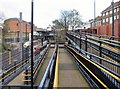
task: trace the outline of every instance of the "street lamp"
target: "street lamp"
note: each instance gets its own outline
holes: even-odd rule
[[[94,28],[96,26],[95,22],[96,14],[96,4],[95,0],[94,1]]]
[[[31,89],[33,89],[33,10],[34,2],[35,1],[31,0]]]
[[[22,48],[23,44],[23,34],[22,36],[23,32],[22,28],[23,30],[22,25],[22,12],[20,12],[20,19],[18,20],[20,25],[20,33],[19,38],[20,48],[21,56],[21,60],[23,60],[23,46]]]
[[[14,73],[16,73],[17,69],[16,71],[16,64],[17,60],[13,60],[15,68],[15,69]]]
[[[111,4],[112,12],[112,36],[114,40],[114,0],[112,0]]]

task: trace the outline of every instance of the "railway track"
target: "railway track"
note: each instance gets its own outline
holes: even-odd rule
[[[99,53],[101,57],[101,54],[105,54],[104,55],[109,57],[113,60],[115,61],[113,62],[117,62],[120,63],[120,54],[118,53],[118,49],[116,52],[114,49],[115,46],[119,49],[120,52],[120,46],[116,44],[114,45],[115,44],[110,43],[111,50],[109,49],[107,49],[109,48],[104,45],[108,45],[102,41],[97,40],[90,38],[89,37],[85,39],[83,38],[80,39],[80,37],[73,35],[69,34],[66,36],[70,37],[67,39],[70,39],[74,41],[74,43],[75,41],[77,45],[81,45],[82,46],[83,44],[83,50],[87,51],[89,45],[92,45],[89,47],[91,47],[99,51],[101,53]]]
[[[26,69],[24,68],[27,68],[30,64],[30,54],[29,57],[27,59],[21,60],[17,62],[16,63],[16,64],[10,66],[9,69],[8,69],[1,73],[0,80],[1,82],[2,80],[2,84],[6,85],[7,84],[18,75],[23,71]],[[39,57],[39,53],[35,55],[34,60],[38,58]],[[42,51],[46,46],[45,46],[40,49]]]
[[[39,58],[34,62],[33,71],[33,81],[36,82],[34,81],[39,82],[37,81],[36,80],[38,75],[42,65],[43,65],[44,60],[45,62],[46,57],[49,52],[50,48],[50,44],[47,48],[45,48],[40,56],[41,57],[37,57]],[[31,74],[30,76],[31,71],[29,70],[31,70],[31,66],[30,66],[27,68],[26,69],[23,74],[24,80],[23,79],[24,84],[29,85],[31,84],[30,78],[31,80]],[[51,50],[50,52],[52,52]],[[47,65],[46,64],[46,66],[47,66]],[[45,70],[45,69],[44,68],[44,70]],[[40,80],[39,79],[39,81],[40,81]]]
[[[34,76],[33,75],[34,83],[35,85],[39,85],[40,82],[45,72],[47,66],[50,60],[50,58],[52,55],[54,48],[50,48],[50,45],[48,46],[44,49],[43,50],[41,53],[42,54],[38,54],[40,55],[36,58],[35,59],[33,68],[34,68],[33,74]],[[25,68],[25,70],[20,73],[22,74],[20,74],[7,85],[11,85],[14,84],[19,85],[30,85],[31,83],[31,79],[30,81],[31,77],[31,69],[29,68],[31,68],[30,64],[29,66]],[[19,83],[16,82],[19,81]]]
[[[102,52],[103,50],[103,49],[107,49],[105,48],[104,48],[101,50],[101,54],[100,53],[99,46],[96,44],[92,44],[89,42],[87,42],[87,46],[83,44],[86,44],[85,39],[83,43],[81,43],[82,45],[80,50],[80,46],[69,38],[67,39],[71,40],[71,43],[73,43],[73,47],[77,50],[81,51],[82,55],[83,53],[85,57],[86,55],[86,57],[91,59],[97,63],[98,63],[106,68],[108,69],[106,70],[108,70],[115,73],[115,74],[119,75],[120,73],[120,68],[119,57],[114,56],[116,57],[116,60],[112,58],[114,57],[111,57],[114,55],[108,56],[110,55],[105,55],[110,53],[105,51],[106,52]],[[90,50],[88,50],[88,47],[90,47]],[[108,50],[111,52],[113,51]],[[87,51],[86,49],[87,47]],[[91,51],[92,49],[92,53]],[[96,53],[98,54],[95,54]]]
[[[63,51],[64,48],[60,48],[61,51],[59,53],[58,48],[59,47],[55,47],[54,51],[50,52],[48,54],[50,53],[50,56],[49,54],[48,59],[44,59],[44,62],[41,67],[40,64],[41,64],[40,60],[42,60],[38,58],[38,61],[36,58],[36,62],[34,64],[34,77],[33,75],[35,85],[35,89],[37,89],[46,87],[55,88],[54,84],[56,84],[57,86],[56,87],[61,87],[65,85],[65,83],[60,83],[62,82],[63,82],[65,78],[65,80],[70,79],[75,78],[74,79],[73,81],[77,81],[76,77],[77,76],[81,73],[84,77],[86,82],[91,86],[88,87],[97,87],[98,89],[109,88],[120,88],[120,83],[119,74],[116,73],[110,70],[104,66],[94,60],[94,56],[95,57],[101,60],[106,61],[109,63],[111,63],[106,60],[95,55],[84,51],[85,53],[84,55],[83,50],[80,50],[74,47],[69,45],[65,45],[65,47],[68,51],[71,54],[64,54],[67,52]],[[24,70],[22,74],[24,73],[24,79],[23,81],[25,85],[17,86],[15,87],[21,87],[25,86],[30,87],[30,77],[31,77],[29,73],[29,68],[31,67],[27,67],[28,71],[28,75]],[[71,58],[65,58],[69,55],[72,58],[80,72],[79,73],[76,75],[76,73],[75,72],[75,76],[73,75],[71,78],[70,77],[69,75],[71,75],[70,71],[77,71],[77,70],[74,65],[72,65],[69,59]],[[66,85],[73,87],[74,83],[79,85],[79,82],[72,82],[72,80],[71,81],[69,80]],[[120,67],[120,65],[119,65],[112,63],[115,65],[119,67]],[[7,87],[13,87],[9,85],[8,85]],[[89,55],[89,57],[85,55],[85,54]],[[43,57],[47,57],[47,56],[43,55]],[[59,73],[56,72],[58,69]],[[61,55],[59,59],[59,54]],[[54,77],[56,76],[60,78],[58,78]],[[85,84],[80,84],[81,86]],[[62,84],[61,85],[57,85],[58,84]],[[56,75],[59,74],[61,75]],[[42,53],[44,54],[44,52]],[[64,74],[63,72],[64,70]],[[59,83],[57,83],[58,81]],[[25,89],[24,87],[23,89]],[[74,69],[75,67],[75,70]],[[64,77],[65,76],[67,77]],[[59,79],[61,80],[58,80]],[[82,81],[83,83],[83,80]]]
[[[72,55],[73,55],[76,60],[78,67],[83,71],[84,75],[84,76],[88,77],[86,79],[90,82],[93,87],[95,87],[95,86],[101,89],[104,88],[120,88],[120,78],[119,80],[120,75],[113,72],[109,70],[102,65],[98,63],[97,63],[91,59],[86,57],[77,50],[69,46],[67,46],[68,49]]]

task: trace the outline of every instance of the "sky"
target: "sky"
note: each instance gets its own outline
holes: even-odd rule
[[[42,28],[46,28],[50,25],[51,25],[53,20],[58,19],[59,19],[61,10],[71,10],[75,9],[79,12],[81,16],[83,21],[87,21],[94,18],[94,0],[33,0],[34,2],[34,23],[37,27]],[[28,22],[32,21],[31,20],[31,0],[0,0],[0,13],[4,14],[6,18],[12,18],[16,17],[19,18],[19,13],[22,12],[22,19]],[[112,0],[95,0],[96,4],[96,16],[98,16],[102,14],[100,13],[110,5]],[[120,0],[114,0],[114,2],[118,1]]]

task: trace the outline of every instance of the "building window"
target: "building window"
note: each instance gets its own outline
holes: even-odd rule
[[[105,19],[103,19],[103,23],[105,23]]]
[[[108,11],[108,14],[110,14],[110,11]]]
[[[108,18],[106,18],[106,22],[108,22]]]
[[[101,26],[101,21],[99,23]]]
[[[103,16],[105,16],[105,13],[103,13]]]
[[[18,26],[20,24],[17,23],[16,25]]]
[[[112,10],[111,9],[110,14],[112,14]]]
[[[109,12],[106,12],[106,14],[107,16]]]
[[[112,22],[112,17],[110,17],[110,25]]]
[[[114,12],[116,12],[116,8],[114,8]]]
[[[119,12],[119,6],[117,9],[117,12]]]
[[[116,16],[114,16],[114,20],[116,20]]]
[[[117,18],[118,20],[120,16],[118,15],[117,14]]]

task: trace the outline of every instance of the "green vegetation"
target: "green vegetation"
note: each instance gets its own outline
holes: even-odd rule
[[[4,43],[3,43],[1,44],[0,45],[0,53],[4,52],[8,50],[8,44]]]
[[[56,35],[56,40],[59,41],[65,41],[65,35],[68,29],[71,28],[72,30],[76,30],[75,29],[82,26],[83,24],[83,22],[82,22],[80,14],[77,10],[73,9],[74,10],[65,10],[61,11],[60,16],[60,18],[59,19],[55,19],[52,23],[54,24],[51,26],[51,28]]]
[[[0,53],[2,53],[2,44],[0,44]]]

